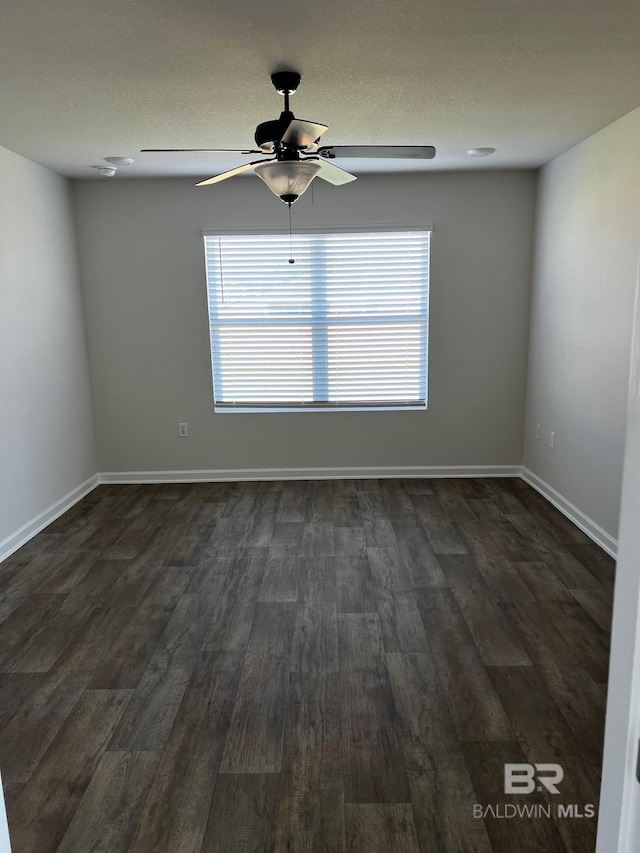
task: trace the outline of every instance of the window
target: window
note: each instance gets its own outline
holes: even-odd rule
[[[426,409],[427,400],[427,367],[429,235],[428,230],[382,230],[296,233],[291,242],[288,233],[262,233],[205,234],[205,247],[215,411],[222,411],[362,409]]]

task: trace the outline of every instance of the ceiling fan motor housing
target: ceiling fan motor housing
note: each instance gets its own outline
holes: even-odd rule
[[[288,127],[295,117],[291,111],[283,111],[280,115],[279,119],[261,123],[257,126],[254,137],[257,146],[267,153],[273,153],[276,143],[280,143]]]

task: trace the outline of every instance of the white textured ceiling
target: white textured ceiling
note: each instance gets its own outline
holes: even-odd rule
[[[140,155],[142,147],[252,147],[255,124],[278,116],[282,104],[268,80],[273,69],[288,67],[302,72],[303,81],[291,104],[296,116],[329,124],[325,144],[435,144],[438,158],[418,166],[423,169],[538,166],[640,104],[640,3],[636,0],[324,0],[318,3],[184,0],[0,0],[0,144],[66,175],[88,178],[107,156],[132,156],[136,164],[119,170],[119,176],[186,175],[205,177],[250,159],[231,155]],[[416,162],[337,162],[356,171],[416,169]],[[482,161],[467,157],[466,148],[495,146],[496,154]]]

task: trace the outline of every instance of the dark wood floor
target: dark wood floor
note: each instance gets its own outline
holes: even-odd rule
[[[559,798],[536,792],[526,802],[598,803],[614,561],[520,480],[488,480],[370,480],[100,487],[0,566],[0,759],[14,853],[320,853],[530,853],[589,853],[594,850],[595,820],[473,818],[473,804],[523,803],[523,798],[503,795],[504,762],[559,762],[566,773]]]

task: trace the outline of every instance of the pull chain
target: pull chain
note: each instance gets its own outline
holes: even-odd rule
[[[290,249],[290,253],[289,264],[294,264],[295,262],[293,257],[292,240],[292,234],[291,211],[291,202],[288,203],[289,223],[289,227]]]

